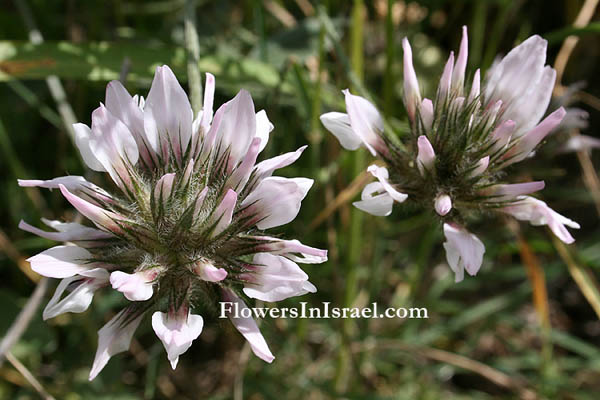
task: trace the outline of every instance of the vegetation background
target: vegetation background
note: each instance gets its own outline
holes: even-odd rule
[[[71,219],[76,215],[59,193],[18,188],[16,178],[48,178],[70,174],[87,174],[71,141],[66,121],[90,122],[91,111],[103,100],[106,81],[121,78],[132,93],[146,94],[156,65],[170,64],[183,84],[187,82],[184,19],[195,16],[199,34],[201,72],[212,72],[217,78],[216,104],[221,104],[243,87],[252,93],[257,109],[266,109],[275,128],[264,158],[311,144],[300,160],[281,172],[289,176],[315,177],[315,185],[304,202],[300,216],[281,231],[310,245],[330,249],[328,263],[304,267],[319,292],[281,302],[279,307],[330,302],[332,306],[361,306],[428,307],[429,319],[315,320],[265,319],[260,326],[277,359],[271,366],[253,356],[240,335],[228,324],[215,318],[206,321],[204,332],[172,372],[164,350],[147,320],[138,330],[130,352],[115,356],[94,382],[86,381],[97,344],[97,331],[125,300],[117,293],[97,293],[92,307],[84,314],[66,314],[44,323],[40,307],[0,368],[0,399],[56,398],[61,399],[324,399],[340,397],[350,399],[597,399],[600,388],[600,293],[596,278],[600,272],[600,185],[595,171],[600,162],[598,152],[560,153],[564,141],[580,132],[595,137],[600,123],[600,23],[596,0],[451,0],[408,1],[218,0],[80,1],[14,0],[0,3],[0,335],[5,335],[41,280],[24,260],[52,244],[16,228],[20,219],[37,224],[40,218]],[[431,95],[450,50],[457,50],[462,25],[468,25],[470,45],[468,73],[489,67],[498,53],[504,53],[533,33],[549,40],[548,60],[560,73],[554,105],[565,104],[590,112],[587,129],[577,120],[551,136],[535,158],[511,169],[514,183],[529,178],[546,180],[542,198],[557,211],[581,223],[574,246],[563,246],[546,229],[488,216],[471,229],[485,242],[487,251],[481,272],[456,285],[445,260],[440,224],[431,211],[397,205],[389,218],[373,217],[353,210],[351,204],[368,178],[362,172],[370,161],[367,152],[348,152],[319,124],[320,113],[344,110],[342,88],[370,97],[388,115],[398,136],[407,133],[406,115],[401,102],[402,66],[401,38],[410,38],[421,85]],[[42,300],[42,308],[57,284],[51,282]]]

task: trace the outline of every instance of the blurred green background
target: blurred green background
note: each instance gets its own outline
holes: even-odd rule
[[[315,320],[265,319],[260,327],[276,358],[271,366],[253,356],[241,336],[225,321],[205,315],[205,330],[172,372],[163,347],[146,320],[137,332],[130,352],[115,356],[94,382],[86,381],[97,344],[97,331],[125,301],[119,293],[97,292],[92,307],[84,314],[66,314],[45,323],[41,319],[41,307],[11,353],[56,399],[283,399],[511,399],[516,398],[597,399],[600,388],[600,296],[596,280],[600,267],[600,188],[594,167],[600,164],[598,153],[561,153],[556,150],[581,127],[570,125],[550,137],[538,156],[511,169],[508,179],[516,183],[530,178],[547,181],[541,196],[552,208],[583,225],[571,247],[560,244],[543,228],[513,223],[490,214],[469,228],[481,238],[487,249],[482,271],[457,285],[445,261],[440,224],[430,211],[397,205],[388,219],[355,212],[351,205],[367,180],[361,173],[371,160],[366,152],[345,152],[317,119],[322,112],[344,110],[342,88],[371,98],[387,116],[398,136],[406,133],[407,126],[402,101],[402,38],[407,35],[413,46],[417,72],[424,92],[432,95],[449,51],[457,49],[462,25],[469,27],[470,48],[468,73],[488,68],[495,57],[536,32],[549,40],[548,62],[560,71],[555,102],[589,111],[589,126],[580,132],[594,137],[600,124],[600,23],[595,1],[551,0],[428,1],[200,0],[78,1],[16,0],[0,4],[0,303],[0,335],[4,335],[40,280],[24,260],[53,244],[16,229],[20,218],[37,225],[40,217],[72,220],[76,215],[59,193],[18,188],[16,177],[47,179],[68,174],[84,175],[101,184],[106,178],[85,171],[63,121],[72,107],[76,120],[89,124],[91,112],[103,100],[106,81],[122,78],[130,92],[146,95],[156,65],[170,64],[185,88],[186,79],[184,16],[196,15],[200,42],[200,70],[214,73],[218,82],[215,102],[218,106],[244,87],[252,93],[257,109],[265,109],[275,126],[264,158],[311,145],[298,162],[281,171],[283,175],[313,177],[316,181],[296,221],[278,230],[307,244],[330,249],[327,264],[303,266],[319,292],[279,303],[279,307],[297,306],[301,300],[317,307],[326,301],[335,306],[364,306],[377,301],[381,307],[428,307],[429,319]],[[5,361],[0,368],[0,399],[34,399],[40,396],[14,364]],[[46,84],[49,76],[59,77],[66,96],[57,102]],[[27,41],[36,26],[46,41],[35,46]],[[42,308],[57,284],[51,282]]]

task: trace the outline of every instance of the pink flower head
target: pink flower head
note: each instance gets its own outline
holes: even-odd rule
[[[467,28],[463,27],[458,53],[451,52],[444,66],[437,90],[430,99],[422,96],[413,62],[415,56],[407,38],[402,41],[404,69],[404,101],[410,132],[384,132],[384,118],[371,102],[345,91],[347,113],[331,112],[320,116],[324,126],[336,136],[344,148],[354,151],[363,144],[382,162],[368,169],[378,181],[365,185],[360,200],[353,203],[355,207],[377,216],[390,216],[394,203],[405,203],[428,209],[445,223],[447,258],[458,277],[464,268],[473,275],[481,263],[479,255],[483,256],[483,244],[462,228],[458,229],[448,224],[484,210],[502,214],[508,214],[535,224],[546,224],[561,240],[570,243],[573,239],[564,226],[576,227],[575,223],[556,213],[539,200],[522,197],[543,189],[544,182],[509,183],[502,180],[508,175],[503,170],[512,164],[526,160],[565,117],[565,110],[561,107],[544,118],[554,84],[556,73],[546,62],[547,41],[536,35],[527,39],[494,64],[483,79],[479,69],[474,70],[472,79],[466,80],[469,44]],[[466,253],[465,242],[477,252]]]
[[[168,65],[157,68],[147,99],[133,96],[116,80],[108,84],[105,103],[93,111],[91,128],[83,124],[75,124],[76,144],[85,163],[94,171],[105,172],[114,185],[107,191],[77,175],[45,180],[19,180],[20,185],[59,189],[67,201],[96,226],[43,220],[53,231],[45,231],[21,221],[20,228],[45,238],[65,243],[29,258],[33,270],[44,276],[62,279],[44,314],[44,318],[51,318],[65,312],[81,312],[88,308],[97,289],[108,288],[121,292],[128,305],[99,331],[98,348],[90,375],[93,380],[113,355],[128,349],[134,332],[146,314],[152,314],[152,327],[163,344],[172,367],[176,368],[179,358],[201,333],[204,324],[197,303],[200,297],[217,303],[228,298],[244,303],[238,296],[245,292],[252,297],[272,301],[317,291],[296,263],[321,263],[327,260],[327,251],[305,246],[297,241],[269,237],[264,230],[286,224],[294,220],[313,183],[312,179],[272,176],[277,169],[290,165],[299,158],[306,146],[292,152],[257,162],[273,128],[264,110],[256,112],[250,93],[243,90],[213,113],[214,77],[207,73],[203,109],[195,117],[186,94]],[[364,114],[365,102],[348,94],[348,103],[358,111],[348,118],[348,125],[359,130],[362,140],[374,148],[382,148],[377,135],[383,127],[373,106]],[[251,344],[257,356],[269,362],[274,358],[253,320],[231,319],[234,325]],[[203,290],[207,296],[197,296]]]

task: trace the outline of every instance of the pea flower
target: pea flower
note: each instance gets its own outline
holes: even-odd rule
[[[42,220],[55,231],[45,231],[21,221],[20,228],[42,237],[64,243],[29,258],[32,269],[41,275],[62,280],[43,314],[44,320],[66,312],[84,312],[90,305],[95,291],[108,287],[122,293],[129,304],[99,330],[98,348],[89,379],[94,379],[114,354],[128,350],[133,334],[145,315],[151,313],[151,325],[165,348],[171,365],[175,369],[179,358],[202,332],[204,322],[201,313],[217,309],[218,301],[231,301],[246,309],[242,294],[257,299],[278,300],[317,291],[296,263],[321,263],[327,260],[327,252],[295,241],[266,236],[264,230],[289,223],[296,217],[313,181],[305,178],[286,178],[273,176],[274,171],[296,162],[306,147],[257,163],[257,156],[265,147],[273,127],[264,111],[256,112],[250,94],[243,90],[213,113],[214,77],[207,73],[203,109],[195,118],[187,96],[168,66],[158,67],[147,99],[130,95],[118,81],[109,82],[106,92],[106,102],[93,111],[91,127],[75,123],[76,144],[86,165],[93,170],[107,173],[115,184],[111,190],[105,190],[79,176],[68,176],[45,180],[19,180],[19,185],[58,189],[69,203],[96,226],[92,227],[76,223]],[[230,315],[230,320],[248,341],[257,356],[270,363],[274,358],[255,321]]]
[[[434,100],[422,97],[412,60],[412,50],[407,39],[403,39],[404,61],[404,104],[409,118],[410,132],[400,139],[384,130],[384,120],[373,104],[364,98],[343,90],[347,113],[332,112],[321,115],[323,125],[336,136],[343,147],[352,151],[364,146],[386,166],[372,165],[367,169],[377,180],[365,186],[360,201],[353,203],[357,208],[377,216],[390,215],[394,203],[410,202],[430,209],[442,220],[447,260],[458,282],[463,279],[464,271],[474,276],[481,267],[485,248],[482,242],[464,227],[466,220],[475,214],[487,211],[508,215],[535,225],[547,225],[565,244],[575,241],[565,227],[580,228],[577,223],[555,212],[543,202],[529,195],[544,188],[544,182],[505,183],[506,168],[531,156],[537,147],[565,116],[565,110],[561,107],[540,121],[548,107],[556,75],[555,70],[545,64],[547,42],[539,36],[532,36],[513,49],[490,69],[484,81],[480,82],[480,71],[476,70],[469,85],[465,83],[468,47],[467,30],[465,26],[457,58],[451,53],[443,71]]]

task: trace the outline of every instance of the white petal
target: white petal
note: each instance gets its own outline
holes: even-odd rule
[[[26,231],[50,240],[67,242],[70,241],[88,241],[110,239],[114,237],[112,234],[96,229],[84,226],[77,223],[62,223],[58,221],[44,221],[47,225],[52,226],[51,224],[56,223],[64,230],[57,232],[48,232],[32,226],[21,220],[19,224],[19,228]]]
[[[407,38],[403,38],[402,42],[403,52],[403,65],[404,87],[404,101],[408,115],[411,120],[414,120],[415,110],[420,101],[420,92],[417,77],[414,69],[412,55],[412,50]]]
[[[394,200],[385,189],[380,182],[373,182],[366,185],[361,194],[361,201],[353,202],[353,205],[359,209],[375,216],[387,216],[391,214],[393,206]]]
[[[144,110],[144,125],[147,137],[153,149],[167,159],[171,147],[179,164],[190,142],[193,118],[193,112],[187,96],[169,67],[165,66],[157,67],[150,91],[146,100]]]
[[[432,171],[434,166],[435,160],[436,158],[434,149],[429,141],[426,136],[422,135],[418,137],[417,144],[418,149],[417,160],[417,166],[422,176],[425,174],[425,170]]]
[[[89,377],[89,381],[93,380],[104,367],[112,356],[129,349],[130,343],[133,336],[142,319],[143,314],[131,321],[126,321],[128,310],[125,309],[120,312],[98,331],[98,347],[92,368]]]
[[[273,124],[269,120],[265,111],[261,109],[256,115],[256,137],[260,139],[260,144],[258,152],[260,153],[266,146],[268,142],[270,133],[274,128]]]
[[[155,156],[144,130],[144,115],[142,110],[138,104],[138,99],[131,96],[127,90],[120,81],[114,80],[107,85],[106,92],[106,107],[108,111],[127,126],[136,142],[140,155],[149,167],[155,165]]]
[[[112,212],[103,209],[76,196],[67,190],[66,186],[58,185],[61,192],[66,199],[82,214],[93,222],[100,228],[105,229],[114,233],[122,233],[122,230],[116,221],[123,221],[122,217]]]
[[[160,178],[157,182],[154,189],[154,200],[157,206],[162,203],[164,207],[170,199],[172,193],[173,187],[174,182],[176,175],[175,173],[167,173]]]
[[[242,161],[235,169],[225,185],[225,188],[231,188],[237,192],[241,192],[247,183],[253,169],[254,169],[257,157],[260,150],[261,138],[255,137]]]
[[[249,93],[242,89],[232,100],[224,104],[221,108],[224,108],[223,114],[215,134],[217,143],[220,143],[220,148],[221,154],[229,149],[229,158],[227,166],[229,172],[233,169],[246,153],[252,141],[256,135],[256,116],[253,101]]]
[[[296,161],[307,147],[306,145],[301,147],[294,152],[290,152],[265,160],[259,163],[255,167],[255,171],[258,179],[262,179],[271,176],[276,169],[282,168],[292,164]]]
[[[456,281],[461,281],[463,275],[462,270],[466,269],[469,274],[473,276],[477,273],[481,266],[483,259],[483,255],[485,252],[485,246],[477,237],[458,225],[445,223],[443,228],[446,241],[444,244],[446,251],[448,263],[456,274]]]
[[[202,280],[209,282],[219,282],[223,280],[227,277],[227,272],[225,269],[216,267],[212,264],[208,262],[204,261],[199,261],[193,268],[193,272],[199,276]]]
[[[54,294],[43,311],[43,319],[46,320],[67,312],[80,313],[86,310],[92,302],[93,296],[95,291],[107,283],[109,275],[105,269],[101,268],[96,268],[80,273],[86,276],[75,276],[67,278],[61,280]],[[79,280],[78,286],[68,294],[65,298],[61,300],[62,295],[69,285]]]
[[[137,145],[129,129],[126,125],[113,115],[101,104],[92,114],[92,124],[90,142],[89,141],[90,148],[94,155],[110,175],[113,180],[119,187],[130,186],[130,179],[128,169],[128,165],[135,165],[138,160],[139,154]]]
[[[451,211],[452,207],[452,201],[450,197],[446,194],[442,194],[438,196],[437,196],[434,202],[434,207],[436,211],[440,216],[444,216],[446,215]]]
[[[454,67],[452,78],[452,87],[457,89],[459,94],[462,94],[463,90],[464,83],[464,79],[468,56],[468,40],[467,27],[463,25],[462,32],[462,37],[459,51],[455,66]]]
[[[225,301],[230,301],[238,305],[239,313],[238,318],[234,318],[234,314],[228,314],[229,318],[237,330],[243,335],[250,345],[253,352],[258,357],[269,363],[273,361],[275,357],[273,356],[256,323],[252,317],[247,318],[241,317],[242,309],[246,309],[248,308],[244,302],[232,292],[227,289],[223,291]]]
[[[201,334],[203,327],[203,318],[199,315],[195,315],[188,312],[174,312],[164,313],[157,311],[152,316],[152,325],[153,329],[163,344],[168,355],[169,360],[173,369],[175,369],[180,355],[184,353],[190,348],[193,341]],[[181,307],[187,309],[188,307]]]
[[[237,202],[237,193],[229,188],[221,202],[217,207],[210,220],[208,225],[216,224],[214,229],[212,232],[211,237],[214,237],[220,234],[231,224],[233,212]]]
[[[91,129],[86,125],[81,123],[77,123],[72,125],[75,133],[75,143],[78,148],[83,159],[87,166],[93,170],[101,172],[105,172],[106,170],[100,161],[96,157],[90,147]]]
[[[533,182],[529,182],[517,184],[504,184],[494,185],[483,190],[482,194],[493,197],[490,199],[495,202],[506,201],[512,200],[521,195],[530,194],[540,190],[544,189],[545,185],[544,181],[535,181]]]
[[[89,261],[92,256],[90,252],[83,248],[76,246],[66,246],[62,245],[53,247],[26,260],[30,262],[32,270],[41,275],[52,278],[67,278],[78,274],[91,268]]]
[[[208,130],[212,121],[213,115],[213,107],[215,87],[215,79],[213,75],[209,73],[206,73],[204,96],[202,112],[202,116],[200,124],[203,129],[205,135]]]
[[[490,158],[490,156],[485,156],[478,161],[477,164],[473,170],[469,173],[469,177],[476,177],[481,175],[487,168],[489,164]]]
[[[514,146],[507,151],[503,158],[508,159],[505,165],[509,165],[523,160],[529,156],[529,155],[542,140],[559,125],[566,112],[562,106],[548,116],[534,128],[521,137]]]
[[[432,101],[429,99],[425,98],[421,103],[419,111],[420,113],[421,120],[423,124],[425,131],[429,132],[432,128],[434,117],[434,109]]]
[[[310,264],[318,264],[327,261],[327,250],[320,249],[304,245],[299,240],[282,240],[277,238],[265,236],[252,236],[253,239],[264,240],[269,242],[263,245],[259,245],[257,248],[258,251],[269,252],[286,257],[295,262]]]
[[[347,113],[334,112],[330,112],[320,116],[320,119],[323,124],[338,140],[342,146],[344,148],[348,150],[356,150],[361,146],[362,140],[352,129],[350,125],[350,120]]]
[[[388,182],[389,174],[388,170],[384,167],[380,167],[376,165],[370,165],[367,170],[369,172],[379,180],[383,187],[394,200],[398,202],[404,202],[409,195],[399,192]]]
[[[377,151],[380,152],[386,151],[386,147],[379,135],[384,131],[384,126],[383,119],[374,105],[367,100],[359,96],[353,95],[347,90],[344,90],[345,99],[348,116],[350,120],[350,124],[355,134],[359,136],[369,151],[375,156]]]
[[[126,298],[131,301],[144,301],[150,299],[153,294],[153,282],[158,274],[158,270],[154,269],[149,269],[130,274],[120,271],[115,271],[110,274],[110,282],[113,288],[118,291],[123,293]]]
[[[516,202],[499,210],[510,215],[519,220],[528,221],[533,225],[537,226],[546,224],[559,239],[568,244],[572,243],[575,241],[564,225],[577,229],[580,228],[579,224],[559,214],[553,210],[544,202],[529,196],[520,196]]]
[[[313,292],[310,286],[305,285],[308,280],[308,276],[300,268],[297,264],[287,258],[266,253],[258,253],[254,255],[253,264],[256,265],[255,271],[247,274],[249,282],[245,284],[243,291],[247,296],[261,300],[271,302],[279,301],[291,297],[303,295],[309,292]]]
[[[256,187],[244,200],[241,204],[242,208],[248,207],[246,212],[256,215],[253,219],[259,229],[266,229],[286,224],[292,221],[297,215],[301,206],[301,202],[307,194],[314,181],[306,178],[295,178],[267,177],[259,183]]]

